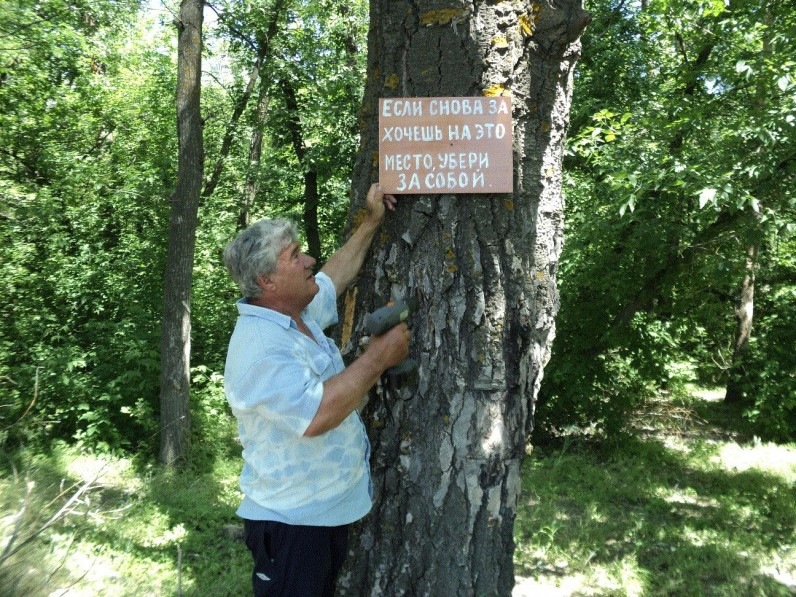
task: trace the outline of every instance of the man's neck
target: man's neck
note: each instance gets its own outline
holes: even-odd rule
[[[304,323],[301,317],[302,309],[296,312],[295,309],[290,309],[284,306],[269,300],[267,296],[262,296],[248,299],[248,303],[252,305],[269,309],[277,312],[291,318],[298,329],[310,338],[314,339],[312,334]]]

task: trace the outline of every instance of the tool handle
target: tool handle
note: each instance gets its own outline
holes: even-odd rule
[[[380,335],[409,317],[410,313],[409,305],[404,301],[399,301],[394,304],[382,307],[369,314],[365,317],[364,326],[367,333],[371,335]]]

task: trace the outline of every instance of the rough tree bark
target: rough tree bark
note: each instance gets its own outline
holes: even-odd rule
[[[347,291],[341,310],[340,342],[347,357],[353,357],[361,337],[363,315],[391,299],[417,295],[421,308],[410,320],[413,332],[412,357],[421,364],[418,386],[396,390],[380,385],[362,414],[371,438],[375,501],[373,512],[359,524],[339,587],[345,595],[510,595],[513,585],[513,528],[520,485],[520,466],[532,425],[534,402],[550,352],[559,300],[555,277],[563,240],[561,182],[562,145],[568,120],[574,67],[580,51],[579,37],[590,19],[578,0],[531,2],[447,2],[371,0],[368,73],[362,117],[362,146],[355,166],[350,226],[356,225],[368,185],[378,177],[378,97],[512,95],[514,129],[514,193],[505,195],[402,195],[397,214],[390,214],[356,285]]]
[[[176,100],[179,147],[177,182],[171,201],[164,288],[164,307],[161,334],[161,387],[160,391],[161,423],[160,461],[168,466],[184,464],[190,459],[190,347],[191,321],[190,314],[192,278],[198,211],[203,174],[203,140],[200,110],[200,93],[203,5],[202,0],[182,0],[178,23],[178,79]]]

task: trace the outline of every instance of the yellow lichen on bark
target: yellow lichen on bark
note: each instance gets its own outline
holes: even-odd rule
[[[488,87],[483,90],[483,96],[488,97],[496,97],[500,96],[507,95],[507,91],[505,87],[501,85],[493,85]]]
[[[453,248],[449,247],[445,252],[445,260],[447,264],[446,268],[448,272],[453,273],[457,271],[458,267],[455,262],[456,256]]]
[[[367,216],[369,212],[366,208],[362,208],[357,211],[353,218],[353,230],[356,230],[362,223]]]
[[[450,23],[453,21],[459,21],[463,17],[467,15],[468,11],[460,9],[447,8],[445,9],[434,10],[423,13],[420,17],[420,24],[424,26],[439,25],[445,25]]]
[[[529,13],[520,14],[518,21],[518,25],[521,33],[527,37],[531,36],[534,34],[541,10],[541,5],[537,3],[532,3]]]

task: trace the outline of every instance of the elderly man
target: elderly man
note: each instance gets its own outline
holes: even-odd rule
[[[371,340],[364,353],[345,368],[339,349],[321,330],[337,322],[336,300],[358,273],[387,208],[394,211],[395,197],[384,194],[375,183],[367,195],[368,215],[347,242],[313,275],[314,259],[301,251],[295,225],[287,220],[261,220],[240,233],[224,250],[225,264],[245,297],[238,302],[239,317],[230,341],[225,370],[226,397],[238,422],[244,462],[240,482],[244,498],[237,512],[244,520],[246,543],[254,556],[253,586],[255,595],[330,596],[347,551],[348,525],[366,515],[372,506],[368,439],[356,409],[385,370],[401,362],[408,354],[409,331],[404,323]]]

